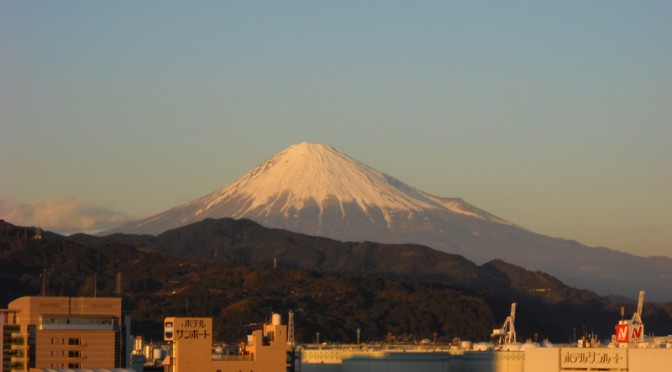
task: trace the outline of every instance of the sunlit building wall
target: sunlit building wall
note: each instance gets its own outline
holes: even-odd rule
[[[118,368],[122,365],[121,298],[77,297],[43,297],[22,297],[11,302],[8,307],[16,315],[14,319],[21,339],[26,346],[24,364],[16,370],[67,368],[71,369],[86,368]]]

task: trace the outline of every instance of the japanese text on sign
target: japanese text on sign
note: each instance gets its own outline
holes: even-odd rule
[[[203,319],[184,319],[181,323],[179,328],[175,331],[175,335],[176,339],[192,340],[199,339],[206,339],[211,335],[208,331],[209,327],[207,321]]]
[[[561,368],[590,368],[625,367],[627,363],[625,354],[622,350],[602,349],[588,349],[584,350],[568,349],[562,349],[561,354]]]
[[[207,324],[205,320],[206,319],[186,319],[182,322],[181,326],[185,328],[206,328]]]

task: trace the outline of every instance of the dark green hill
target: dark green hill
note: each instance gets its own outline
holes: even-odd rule
[[[313,270],[261,267],[238,264],[176,259],[137,249],[131,245],[115,242],[105,242],[93,248],[59,237],[37,240],[31,235],[14,235],[20,228],[12,229],[4,223],[7,233],[2,236],[0,275],[3,285],[0,301],[4,304],[23,295],[39,295],[42,290],[42,275],[46,275],[44,292],[49,295],[94,296],[94,277],[97,285],[95,293],[100,296],[115,296],[117,272],[122,274],[124,306],[132,315],[135,332],[157,339],[161,337],[163,318],[167,316],[201,315],[215,317],[217,337],[226,340],[237,340],[244,336],[255,323],[267,319],[271,310],[286,314],[290,309],[296,313],[297,340],[312,341],[316,332],[320,332],[322,340],[354,341],[357,327],[367,339],[380,340],[391,334],[427,338],[436,333],[447,338],[459,335],[466,338],[485,339],[496,320],[488,302],[482,295],[443,284],[425,284],[396,279],[330,275]]]
[[[217,334],[224,340],[234,340],[248,332],[250,324],[264,320],[271,310],[283,313],[296,311],[296,334],[299,341],[312,341],[315,333],[320,332],[322,340],[353,341],[358,327],[365,339],[384,339],[388,334],[411,335],[416,339],[438,337],[485,340],[493,327],[499,327],[508,313],[511,302],[518,302],[517,331],[523,337],[531,337],[535,333],[556,341],[566,341],[574,332],[593,331],[608,338],[618,317],[619,306],[590,292],[567,287],[553,277],[497,261],[478,266],[463,258],[414,245],[385,245],[373,243],[345,243],[265,228],[250,221],[225,219],[206,221],[154,236],[117,235],[100,238],[81,234],[67,238],[43,233],[43,239],[36,240],[31,230],[0,222],[0,255],[1,305],[23,295],[38,295],[42,290],[42,275],[46,275],[46,293],[52,295],[93,295],[95,276],[98,295],[114,295],[117,273],[122,273],[122,286],[125,306],[132,316],[136,333],[160,339],[161,323],[165,316],[194,315],[215,317]],[[670,314],[661,307],[646,305],[647,332],[670,333]]]

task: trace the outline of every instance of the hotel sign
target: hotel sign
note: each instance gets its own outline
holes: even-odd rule
[[[580,349],[574,348],[561,348],[560,362],[561,366],[561,370],[591,369],[599,369],[608,371],[613,370],[621,370],[627,368],[627,350],[623,349],[591,348]]]
[[[171,317],[164,320],[164,340],[168,341],[189,340],[210,340],[212,336],[212,318],[183,318]]]

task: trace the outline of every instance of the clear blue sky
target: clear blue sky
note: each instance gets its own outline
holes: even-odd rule
[[[102,229],[129,218],[151,215],[223,187],[263,160],[294,143],[306,141],[333,145],[356,159],[427,192],[444,197],[460,197],[481,208],[533,231],[643,255],[672,255],[672,3],[668,1],[226,1],[0,1],[0,218],[48,227],[61,232]]]

